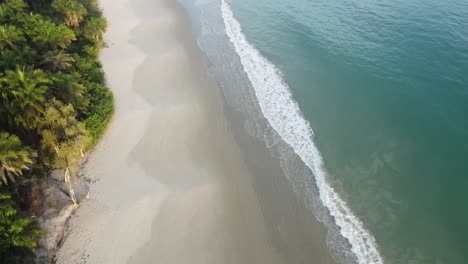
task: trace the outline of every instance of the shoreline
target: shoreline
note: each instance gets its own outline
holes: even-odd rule
[[[70,222],[70,232],[57,255],[57,263],[150,263],[156,260],[168,263],[284,263],[272,245],[248,172],[237,146],[227,127],[217,89],[214,83],[208,76],[202,54],[192,37],[188,18],[177,3],[165,0],[153,1],[141,0],[132,2],[101,0],[104,16],[109,20],[109,28],[105,36],[108,47],[102,51],[101,58],[108,85],[115,95],[115,114],[106,134],[91,155],[82,172],[92,181],[90,188],[91,199],[81,206]]]
[[[182,4],[187,12],[192,17],[193,31],[200,48],[209,62],[209,72],[217,81],[223,107],[231,132],[236,140],[250,174],[251,179],[271,240],[275,247],[289,263],[308,263],[312,260],[318,263],[354,263],[354,256],[350,255],[349,251],[342,249],[347,242],[335,236],[337,231],[333,225],[329,230],[324,226],[332,221],[318,196],[314,196],[318,192],[313,181],[314,177],[302,160],[286,142],[278,135],[262,112],[255,89],[246,74],[246,70],[237,51],[228,35],[219,34],[220,26],[226,30],[226,18],[222,16],[221,3],[199,4],[181,0]]]

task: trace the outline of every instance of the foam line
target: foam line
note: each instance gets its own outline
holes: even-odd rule
[[[340,230],[341,235],[347,239],[351,245],[351,249],[360,264],[382,264],[383,260],[378,251],[375,239],[364,227],[361,221],[355,216],[347,205],[327,182],[323,161],[320,153],[313,141],[314,133],[308,122],[304,118],[287,85],[282,78],[278,68],[261,55],[247,40],[243,34],[240,24],[234,17],[232,10],[226,1],[222,0],[221,9],[227,34],[240,58],[243,67],[253,87],[263,114],[285,142],[289,144],[313,173],[319,190],[319,195],[322,202],[329,210]]]

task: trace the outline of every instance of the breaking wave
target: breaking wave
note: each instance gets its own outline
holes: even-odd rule
[[[359,264],[382,264],[383,260],[378,251],[375,239],[364,227],[362,223],[352,212],[345,202],[332,187],[327,183],[323,160],[319,151],[313,141],[314,133],[308,121],[305,120],[287,85],[282,78],[279,69],[259,53],[247,40],[243,34],[240,24],[234,17],[230,6],[226,1],[222,0],[221,10],[227,34],[240,58],[241,64],[253,87],[263,115],[282,138],[287,143],[293,148],[295,152],[310,169],[315,177],[315,180],[319,190],[319,196],[323,204],[329,211],[340,230],[341,235],[349,241],[352,251],[356,257]]]

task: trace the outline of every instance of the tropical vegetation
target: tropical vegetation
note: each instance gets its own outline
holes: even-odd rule
[[[37,246],[37,239],[41,234],[25,203],[24,194],[30,185],[49,171],[58,169],[63,173],[63,179],[68,187],[71,204],[78,205],[71,178],[75,175],[85,151],[94,145],[103,133],[113,113],[113,98],[111,92],[104,86],[104,77],[98,55],[103,44],[103,33],[108,25],[102,15],[96,0],[0,0],[0,262],[5,263],[22,263],[24,257],[31,254],[31,249]]]

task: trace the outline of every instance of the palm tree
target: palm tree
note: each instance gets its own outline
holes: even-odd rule
[[[49,65],[51,69],[56,70],[64,70],[70,67],[74,61],[75,61],[71,55],[62,50],[55,50],[53,51],[49,51],[44,55],[43,64]]]
[[[32,41],[38,48],[47,49],[55,49],[58,47],[65,49],[72,41],[76,40],[75,32],[63,24],[56,25],[56,24],[40,15],[34,14],[28,15],[27,21],[25,26],[26,28],[25,33],[29,35]]]
[[[22,175],[23,170],[29,169],[29,166],[33,164],[33,158],[37,155],[28,147],[23,145],[20,140],[17,136],[6,133],[0,133],[0,185],[4,184],[8,184],[8,178],[13,182],[15,181],[15,176]]]
[[[22,31],[16,27],[11,25],[1,25],[0,28],[0,45],[8,47],[14,50],[17,50],[17,44],[18,44],[25,41],[26,40],[23,35]]]
[[[96,15],[101,15],[101,11],[99,7],[98,0],[81,0],[80,2],[82,3],[89,12],[87,13],[93,13]]]
[[[59,101],[54,99],[47,103],[47,107],[45,114],[38,132],[42,136],[41,147],[44,153],[55,153],[49,161],[49,165],[56,169],[64,169],[64,180],[69,189],[70,198],[75,206],[79,205],[76,198],[71,178],[75,173],[80,161],[84,155],[83,152],[89,141],[89,135],[82,123],[75,119],[76,113],[71,104],[65,105]]]
[[[83,28],[83,35],[87,38],[91,40],[98,41],[102,40],[102,38],[103,34],[107,27],[107,22],[104,18],[100,17],[90,17],[86,22]]]
[[[50,75],[51,82],[51,89],[54,96],[61,101],[65,103],[71,103],[78,112],[88,105],[89,101],[84,95],[85,90],[86,90],[85,86],[76,81],[80,79],[80,75],[75,72],[69,73],[58,72]]]
[[[29,69],[17,67],[16,70],[8,70],[4,76],[0,80],[3,88],[2,91],[2,99],[6,109],[8,109],[10,118],[13,118],[16,124],[28,130],[33,129],[39,117],[39,113],[43,112],[43,104],[45,100],[45,95],[48,89],[48,85],[50,81],[42,70],[38,69],[33,70]]]
[[[0,69],[14,69],[16,65],[23,65],[30,64],[32,61],[36,61],[38,56],[37,51],[33,48],[22,43],[14,49],[5,49],[1,50]]]
[[[19,14],[28,11],[26,11],[28,7],[26,3],[24,1],[20,0],[8,0],[6,1],[0,1],[1,3],[0,12],[1,10],[2,19],[5,19],[7,22]]]
[[[28,248],[33,248],[37,247],[37,241],[40,236],[44,234],[37,226],[36,222],[30,217],[24,217],[16,207],[15,203],[12,199],[11,195],[3,191],[0,191],[0,255],[2,259],[2,263],[26,263],[11,253],[19,250],[21,251]]]
[[[77,27],[84,18],[84,17],[87,13],[87,11],[84,5],[75,0],[55,0],[52,4],[52,6],[55,10],[63,15],[65,20],[65,24],[68,26],[73,27]]]

